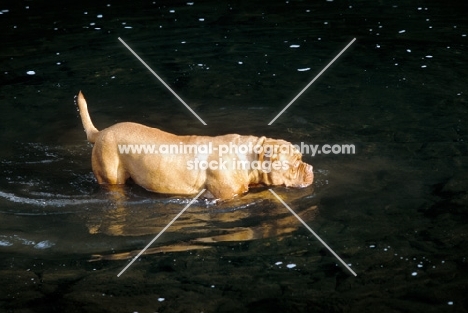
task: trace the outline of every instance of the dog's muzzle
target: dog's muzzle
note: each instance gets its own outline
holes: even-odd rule
[[[313,171],[313,166],[306,163],[302,163],[299,167],[299,178],[297,183],[291,185],[294,187],[303,188],[308,186],[312,184],[314,178]]]

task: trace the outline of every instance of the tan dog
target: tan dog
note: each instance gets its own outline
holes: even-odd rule
[[[83,125],[89,142],[94,143],[92,154],[92,168],[99,184],[124,184],[128,178],[132,178],[134,182],[148,190],[160,193],[186,195],[193,195],[206,188],[215,198],[222,200],[229,199],[247,192],[250,185],[284,185],[290,187],[307,187],[313,182],[312,166],[301,161],[302,155],[291,143],[284,141],[252,136],[244,136],[233,134],[213,137],[207,136],[179,136],[139,124],[127,122],[119,123],[100,131],[95,128],[88,113],[86,100],[80,90],[77,101]]]

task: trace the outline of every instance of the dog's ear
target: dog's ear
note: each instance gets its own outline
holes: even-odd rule
[[[272,162],[280,160],[281,157],[280,154],[283,154],[286,150],[287,154],[291,151],[290,147],[290,143],[287,142],[283,140],[273,139],[269,138],[265,138],[263,142],[262,149],[262,161],[265,160]]]
[[[266,139],[264,146],[264,151],[265,155],[264,158],[272,162],[276,161],[287,162],[290,164],[293,164],[302,159],[302,155],[300,151],[293,145],[289,142],[282,140]]]

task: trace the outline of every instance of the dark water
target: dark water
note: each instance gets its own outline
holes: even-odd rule
[[[0,176],[0,312],[468,312],[467,211],[468,168],[467,119],[468,30],[467,5],[462,1],[334,1],[212,1],[126,1],[90,2],[11,1],[0,5],[1,53]],[[265,189],[257,189],[242,198],[218,206],[200,199],[119,278],[118,274],[190,200],[153,194],[133,185],[126,186],[127,198],[116,202],[113,193],[98,186],[92,174],[90,160],[91,146],[87,143],[74,104],[74,96],[80,89],[85,93],[93,120],[99,130],[121,120],[139,122],[179,134],[253,134],[312,144],[355,144],[357,154],[304,156],[314,166],[315,186],[300,190],[274,189],[358,274],[354,277]],[[121,44],[120,36],[209,124],[204,126]],[[355,37],[357,41],[270,127],[266,124]]]

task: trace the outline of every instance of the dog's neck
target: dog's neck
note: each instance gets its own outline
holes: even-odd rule
[[[249,172],[249,185],[259,185],[261,184],[268,185],[270,181],[268,174],[260,169],[251,169]],[[265,160],[264,159],[264,154],[262,153],[258,153],[260,154],[255,154],[254,159],[262,164]]]

